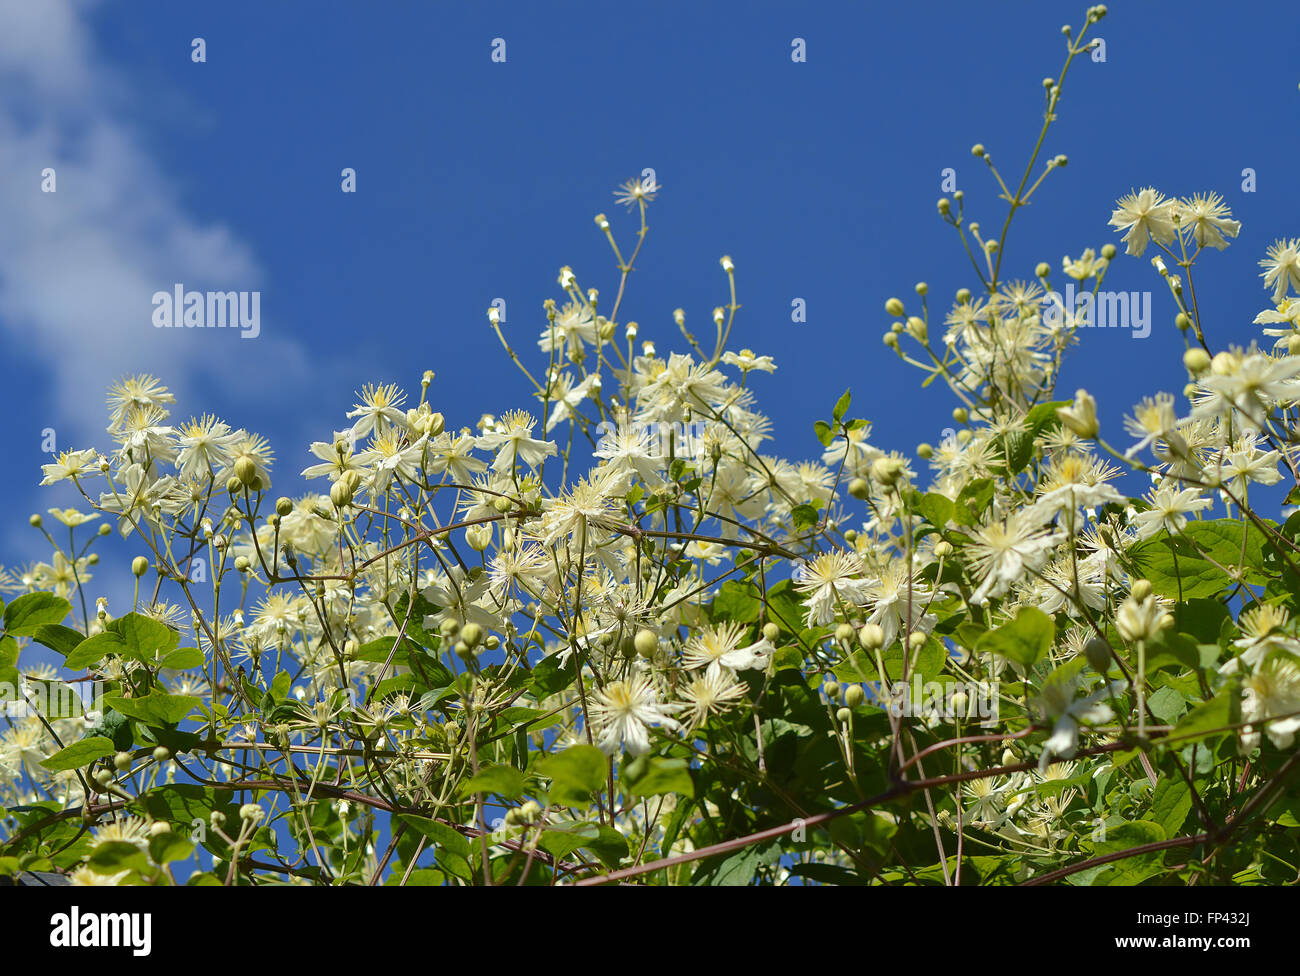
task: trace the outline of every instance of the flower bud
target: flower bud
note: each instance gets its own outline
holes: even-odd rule
[[[239,815],[242,820],[249,821],[257,821],[261,819],[262,815],[262,808],[257,803],[245,803],[239,809]]]
[[[941,540],[933,546],[933,553],[937,558],[944,559],[952,555],[954,548],[951,543],[945,540]]]
[[[152,755],[154,760],[161,762],[170,759],[172,755],[171,751],[167,747],[160,745],[153,750]]]
[[[848,724],[852,718],[852,711],[846,707],[841,707],[836,712],[836,720],[842,724]]]
[[[780,637],[780,628],[775,622],[769,622],[764,625],[762,630],[763,638],[770,643],[774,642]]]
[[[148,558],[142,555],[134,558],[131,565],[131,570],[133,575],[138,578],[143,576],[148,570],[149,564]]]
[[[869,497],[870,491],[869,485],[867,481],[861,478],[855,478],[850,481],[848,488],[849,494],[854,498],[860,500],[865,500]]]
[[[882,648],[884,643],[884,630],[879,624],[865,624],[858,633],[858,640],[866,650],[876,650]]]
[[[847,642],[853,639],[855,635],[854,627],[847,623],[842,623],[837,626],[835,636],[837,641],[843,642]]]
[[[343,509],[350,506],[354,495],[354,489],[348,478],[340,478],[330,487],[330,501],[337,509]]]
[[[492,527],[491,522],[479,525],[467,527],[465,533],[467,543],[475,552],[483,552],[490,546],[492,539]]]
[[[1194,347],[1187,350],[1183,357],[1183,362],[1188,371],[1194,375],[1198,375],[1210,368],[1211,362],[1209,354],[1203,349]]]
[[[483,640],[483,633],[481,625],[473,622],[467,622],[461,631],[461,638],[465,643],[471,647],[477,646]]]
[[[115,768],[124,771],[130,768],[132,761],[132,756],[130,752],[123,751],[115,754],[113,761]]]
[[[634,645],[636,651],[642,658],[649,659],[653,657],[658,649],[659,643],[658,637],[652,630],[642,629],[635,634]]]
[[[1147,579],[1139,579],[1131,582],[1130,594],[1134,600],[1141,602],[1147,598],[1152,592],[1152,585]]]
[[[43,522],[42,517],[38,514],[32,514],[29,518],[29,525],[35,528],[40,528]]]
[[[890,457],[880,457],[873,462],[871,468],[872,477],[883,484],[892,486],[902,479],[904,475],[904,465],[898,458]]]
[[[903,316],[905,308],[903,302],[899,299],[895,297],[890,297],[885,304],[886,313],[893,317],[898,318]]]
[[[844,699],[847,706],[854,708],[862,704],[865,699],[865,692],[861,685],[854,684],[848,686],[844,692]]]
[[[839,698],[841,689],[837,681],[833,680],[828,680],[823,686],[823,690],[828,700],[835,701]]]
[[[292,513],[294,506],[292,500],[287,497],[281,496],[276,503],[276,512],[283,517]]]
[[[256,464],[251,457],[244,455],[236,459],[233,469],[234,476],[244,486],[252,487],[254,482],[259,477]]]
[[[1099,433],[1099,426],[1096,415],[1096,400],[1085,390],[1081,389],[1076,392],[1076,396],[1072,406],[1057,408],[1057,416],[1062,424],[1082,438],[1093,438]]]
[[[1109,645],[1099,637],[1094,636],[1084,645],[1084,653],[1087,661],[1094,670],[1103,675],[1107,673],[1111,664],[1111,651]]]
[[[1039,278],[1047,278],[1050,274],[1051,269],[1050,266],[1047,262],[1041,262],[1036,266],[1035,275]]]
[[[927,642],[927,635],[921,631],[912,631],[908,637],[908,645],[910,650],[914,652],[920,650]]]

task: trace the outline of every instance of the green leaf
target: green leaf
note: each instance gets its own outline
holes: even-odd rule
[[[1172,724],[1184,710],[1186,706],[1186,700],[1180,692],[1171,687],[1162,687],[1148,697],[1147,705],[1153,715],[1164,724]]]
[[[525,790],[525,777],[519,770],[511,766],[489,766],[483,768],[461,787],[461,796],[465,797],[477,793],[495,793],[506,799],[514,799],[522,796]]]
[[[136,845],[125,841],[103,841],[96,845],[88,860],[89,867],[96,873],[106,875],[132,870],[144,873],[151,869],[146,853]]]
[[[819,420],[814,423],[814,430],[817,437],[824,447],[829,447],[834,439],[834,432],[831,426],[824,421]]]
[[[693,797],[695,789],[688,761],[683,758],[666,758],[655,756],[649,758],[639,775],[634,778],[629,776],[626,784],[629,792],[632,796],[643,797],[672,793]],[[633,769],[629,765],[628,773]]]
[[[756,588],[752,584],[729,579],[719,586],[712,604],[711,615],[713,621],[730,621],[742,623],[751,623],[758,619],[761,605]]]
[[[1178,836],[1192,806],[1192,798],[1190,788],[1181,777],[1167,776],[1161,779],[1156,789],[1148,816],[1150,820],[1160,825],[1168,837]]]
[[[84,635],[74,629],[58,624],[45,624],[38,627],[33,634],[33,639],[38,643],[53,650],[66,657],[80,643],[85,639]]]
[[[1236,584],[1220,567],[1241,568],[1243,582],[1260,585],[1268,581],[1264,571],[1264,548],[1271,545],[1259,529],[1247,522],[1233,519],[1190,522],[1181,534],[1174,536],[1164,534],[1133,546],[1129,553],[1156,593],[1180,601],[1211,597]]]
[[[1114,853],[1145,844],[1167,840],[1167,835],[1163,827],[1158,824],[1143,820],[1122,823],[1106,830],[1105,839],[1094,842],[1085,840],[1084,846],[1091,844],[1094,855]]]
[[[71,604],[65,599],[48,592],[37,592],[22,595],[5,607],[3,614],[4,629],[7,634],[14,636],[33,636],[37,629],[45,625],[61,623],[67,616],[71,609]]]
[[[463,880],[471,880],[472,876],[469,861],[471,851],[469,843],[465,837],[447,825],[431,819],[415,815],[403,814],[399,818],[436,845],[435,859],[440,866],[449,873]]]
[[[1171,744],[1180,749],[1213,734],[1226,734],[1225,727],[1239,723],[1240,701],[1235,684],[1230,685],[1209,701],[1195,708],[1185,716],[1179,722],[1170,736]]]
[[[121,637],[125,645],[124,655],[138,660],[152,663],[159,653],[171,650],[178,643],[179,634],[161,622],[141,614],[133,612],[110,622],[107,629]]]
[[[747,886],[752,883],[759,867],[764,864],[773,862],[779,855],[779,846],[770,843],[766,845],[752,845],[735,852],[704,859],[690,880],[691,886]]]
[[[155,691],[145,696],[136,698],[127,698],[119,696],[107,696],[105,702],[118,712],[143,722],[148,725],[173,725],[179,722],[202,702],[197,696],[181,695],[172,695]]]
[[[629,853],[626,839],[622,834],[610,827],[601,825],[597,827],[597,835],[595,839],[586,842],[581,846],[595,853],[600,860],[609,868],[616,868],[622,860]]]
[[[992,479],[983,478],[972,481],[962,489],[954,506],[953,520],[966,526],[975,526],[980,524],[983,514],[991,502],[994,490]]]
[[[111,631],[104,631],[80,642],[66,657],[65,666],[72,670],[80,670],[88,668],[96,664],[108,655],[125,656],[127,649],[126,643],[121,636]]]
[[[160,666],[170,670],[187,670],[201,667],[205,661],[202,652],[196,648],[179,648],[168,653],[161,659]]]
[[[954,511],[954,503],[946,497],[940,494],[931,492],[923,495],[917,506],[920,513],[926,521],[938,528],[943,529],[953,517]]]
[[[553,799],[563,805],[580,805],[586,802],[591,794],[601,791],[606,784],[607,770],[607,758],[598,748],[588,745],[577,745],[542,760],[538,766],[539,774],[551,780]]]
[[[185,835],[172,831],[167,831],[151,837],[149,843],[150,855],[153,862],[157,864],[163,864],[186,859],[193,853],[195,846]]]
[[[1022,607],[1011,622],[983,635],[977,642],[977,651],[991,652],[1015,661],[1028,669],[1051,648],[1055,635],[1055,624],[1050,616],[1035,607]]]
[[[835,404],[833,411],[833,420],[835,424],[839,423],[849,408],[851,401],[851,391],[847,389]]]
[[[813,506],[805,503],[795,506],[791,513],[796,530],[801,530],[815,526],[819,520],[819,513]]]
[[[115,752],[113,741],[102,736],[92,736],[74,743],[60,750],[39,764],[50,771],[60,771],[80,768],[90,764]]]

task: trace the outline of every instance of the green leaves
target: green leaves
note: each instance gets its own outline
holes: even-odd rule
[[[1022,607],[1011,622],[981,636],[977,642],[976,650],[990,652],[1012,660],[1029,670],[1051,647],[1055,637],[1055,624],[1051,617],[1034,607]]]
[[[751,583],[729,580],[722,583],[718,590],[712,605],[711,615],[714,622],[727,621],[750,623],[758,619],[761,604],[756,587]]]
[[[1240,722],[1240,698],[1235,684],[1230,684],[1211,700],[1193,709],[1179,722],[1170,736],[1173,744],[1180,748],[1214,734],[1223,734],[1229,727]]]
[[[118,634],[107,630],[81,641],[66,657],[65,666],[74,671],[88,668],[96,664],[108,655],[126,656],[126,643]]]
[[[41,762],[42,767],[55,772],[83,767],[112,754],[116,751],[111,740],[102,736],[91,736],[67,746]]]
[[[624,783],[629,793],[637,798],[672,793],[693,797],[695,790],[694,782],[691,776],[689,762],[683,758],[667,758],[655,756],[635,758],[625,769]]]
[[[165,624],[138,613],[131,613],[109,622],[105,630],[78,643],[67,655],[65,666],[73,670],[88,669],[110,654],[155,665],[178,643],[179,635]],[[196,662],[191,654],[177,659],[181,663],[164,666],[180,669],[197,666],[202,663],[201,654]],[[184,664],[187,660],[195,663]]]
[[[542,760],[537,767],[538,773],[551,781],[551,800],[558,805],[578,806],[585,805],[592,794],[599,792],[607,785],[608,765],[607,757],[597,747],[586,745],[577,745]]]
[[[525,778],[522,772],[512,766],[489,766],[484,768],[461,786],[461,796],[466,797],[478,793],[495,793],[506,799],[515,799],[523,795],[525,788]]]
[[[434,859],[448,874],[465,881],[472,881],[473,875],[470,865],[471,848],[467,839],[451,827],[430,818],[408,814],[402,814],[399,819],[435,844]]]
[[[71,605],[66,599],[47,592],[36,592],[20,596],[4,608],[3,619],[5,634],[12,636],[33,636],[40,627],[47,625],[58,624],[66,618],[71,609]]]
[[[173,725],[178,723],[202,703],[200,698],[188,695],[173,695],[155,691],[145,696],[137,698],[127,698],[119,696],[107,696],[105,700],[115,711],[143,722],[147,725]]]
[[[1236,585],[1237,581],[1230,578],[1225,569],[1238,571],[1243,582],[1262,585],[1267,579],[1264,570],[1266,549],[1272,546],[1260,529],[1244,520],[1221,519],[1192,522],[1177,536],[1162,535],[1133,547],[1130,554],[1157,594],[1181,601],[1210,597]]]

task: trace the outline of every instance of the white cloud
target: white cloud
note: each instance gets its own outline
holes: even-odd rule
[[[264,278],[250,249],[225,227],[205,222],[188,213],[171,180],[150,158],[145,144],[119,106],[145,94],[131,92],[128,80],[96,53],[88,0],[0,0],[0,263],[0,324],[10,343],[27,351],[38,371],[48,370],[48,393],[41,414],[60,425],[59,447],[101,442],[105,418],[103,394],[107,384],[126,374],[143,371],[155,373],[178,392],[180,412],[199,407],[185,396],[186,376],[236,366],[247,376],[249,361],[291,363],[290,372],[302,372],[303,355],[297,344],[266,334],[271,316],[263,303],[262,337],[250,343],[228,330],[155,330],[151,324],[151,295],[178,282],[201,289],[256,290]],[[41,172],[48,166],[57,172],[57,193],[41,192]]]

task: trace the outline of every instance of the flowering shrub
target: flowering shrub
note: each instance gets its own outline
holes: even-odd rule
[[[44,467],[43,485],[71,481],[86,504],[32,520],[52,545],[50,562],[7,574],[0,661],[8,724],[0,743],[1,871],[62,870],[80,884],[490,884],[1005,883],[1278,882],[1296,877],[1300,708],[1300,514],[1273,520],[1252,507],[1251,491],[1297,477],[1293,430],[1300,385],[1300,240],[1277,242],[1261,263],[1269,304],[1256,318],[1275,347],[1216,349],[1196,306],[1193,269],[1208,249],[1224,249],[1240,229],[1217,194],[1170,198],[1150,187],[1121,197],[1111,220],[1130,256],[1148,253],[1178,307],[1189,386],[1140,400],[1116,446],[1101,436],[1093,397],[1055,398],[1062,358],[1095,306],[1116,246],[1065,259],[1063,273],[1086,300],[1062,302],[1046,263],[1027,281],[1005,279],[1001,260],[1013,217],[1065,157],[1039,161],[1069,67],[1106,8],[1093,7],[1046,92],[1043,135],[1015,186],[976,145],[1009,206],[997,237],[968,219],[962,195],[938,202],[979,278],[935,323],[923,283],[912,306],[890,298],[888,347],[955,396],[955,436],[910,458],[874,447],[846,392],[816,426],[815,460],[791,462],[763,452],[771,426],[757,405],[774,358],[730,346],[738,309],[736,267],[724,256],[728,300],[701,330],[677,310],[678,352],[625,318],[626,288],[659,186],[634,179],[617,197],[640,219],[632,248],[598,215],[619,269],[612,300],[563,267],[535,351],[512,347],[494,309],[488,323],[535,391],[535,403],[466,425],[439,412],[433,373],[424,373],[417,398],[392,385],[364,386],[340,431],[324,427],[302,476],[319,489],[293,499],[273,493],[271,445],[206,413],[186,421],[161,381],[136,375],[111,388],[107,446],[63,453]],[[117,617],[92,584],[93,543],[115,529],[139,548],[132,609]],[[1130,499],[1115,484],[1125,471],[1150,476],[1150,490]],[[58,669],[35,662],[37,644],[61,658]]]

